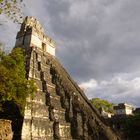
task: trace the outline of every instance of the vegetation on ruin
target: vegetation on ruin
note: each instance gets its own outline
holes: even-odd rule
[[[113,113],[114,112],[113,108],[113,104],[109,102],[106,100],[105,100],[98,98],[94,98],[90,100],[93,105],[99,110],[102,108],[103,109],[107,112]]]
[[[25,54],[24,49],[20,48],[14,48],[11,52],[10,54],[6,54],[1,48],[0,51],[0,100],[1,110],[4,111],[2,107],[5,102],[12,102],[16,104],[20,109],[21,113],[22,112],[26,103],[26,99],[30,94],[33,98],[33,94],[36,90],[36,87],[33,81],[29,80],[26,79],[25,62]]]

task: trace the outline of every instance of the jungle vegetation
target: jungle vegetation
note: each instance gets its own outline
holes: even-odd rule
[[[29,96],[33,97],[34,92],[36,91],[36,87],[33,81],[31,80],[27,80],[26,76],[25,63],[25,50],[22,48],[18,47],[13,49],[10,54],[6,54],[1,48],[0,51],[0,107],[1,111],[4,111],[3,104],[6,102],[11,102],[17,105],[22,114],[26,103],[26,98]]]

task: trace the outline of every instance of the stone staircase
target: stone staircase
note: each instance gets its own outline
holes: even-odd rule
[[[22,131],[22,140],[119,140],[119,137],[107,126],[103,123],[101,117],[78,86],[71,78],[56,58],[52,56],[47,53],[42,52],[42,50],[37,48],[33,48],[27,48],[26,67],[27,75],[28,79],[34,80],[37,86],[38,90],[33,99],[31,97],[27,99],[27,104],[25,109],[25,113]]]
[[[37,88],[38,91],[33,99],[31,99],[31,97],[27,99],[27,104],[25,109],[25,113],[22,132],[22,140],[32,140],[30,139],[37,140],[55,140],[53,139],[60,140],[72,140],[71,133],[71,126],[70,122],[67,122],[65,117],[66,115],[66,109],[62,107],[61,100],[60,102],[60,97],[56,92],[56,88],[55,84],[52,83],[52,76],[50,73],[50,66],[46,64],[45,59],[43,62],[43,59],[38,55],[42,55],[35,51],[29,51],[26,60],[26,67],[28,74],[28,79],[30,79],[34,80],[36,84],[38,89]]]

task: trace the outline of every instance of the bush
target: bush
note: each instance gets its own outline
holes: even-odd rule
[[[28,81],[26,77],[25,62],[25,52],[23,48],[14,48],[11,53],[7,55],[1,50],[0,53],[1,54],[0,57],[0,103],[3,104],[4,102],[11,101],[18,105],[22,113],[26,103],[26,98],[31,95],[32,96],[34,95],[32,94],[36,91],[36,87],[33,81],[29,80]]]

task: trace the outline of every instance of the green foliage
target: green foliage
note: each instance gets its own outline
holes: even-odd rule
[[[14,48],[10,54],[5,56],[1,57],[0,66],[0,103],[6,102],[7,101],[11,101],[17,104],[21,109],[22,112],[23,110],[26,102],[26,98],[29,96],[33,97],[33,93],[36,91],[36,87],[33,81],[27,80],[26,77],[24,54],[24,50],[21,48]]]
[[[3,14],[10,18],[13,22],[20,23],[23,17],[23,15],[21,11],[22,7],[22,0],[0,0],[0,14]]]
[[[113,110],[113,104],[108,102],[107,100],[103,100],[99,98],[94,98],[92,99],[91,100],[92,104],[99,110],[101,108],[102,108],[106,111],[111,113],[115,112]]]
[[[126,135],[130,138],[135,139],[133,138],[139,137],[140,139],[140,114],[137,115],[133,116],[132,116],[126,120],[125,124],[125,128],[124,131]]]

